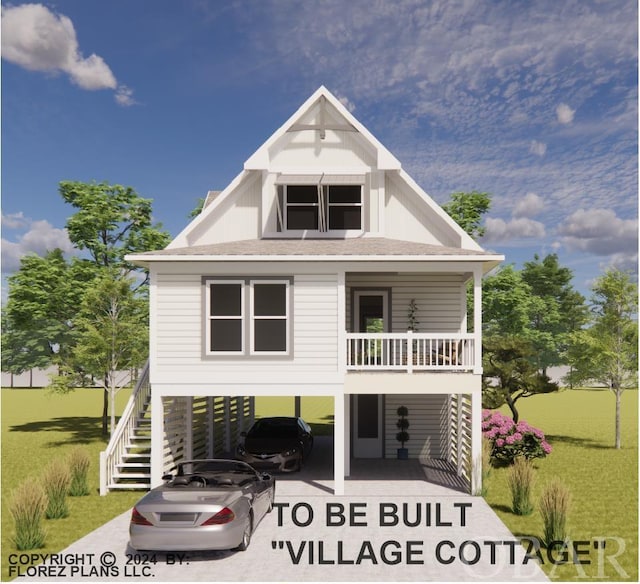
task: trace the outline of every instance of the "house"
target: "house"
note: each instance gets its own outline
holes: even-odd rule
[[[400,162],[324,87],[320,87],[246,162],[243,169],[223,191],[209,193],[204,209],[164,250],[130,255],[127,259],[150,270],[150,362],[102,461],[103,489],[126,487],[124,475],[139,479],[133,486],[156,485],[178,459],[231,449],[240,431],[253,417],[254,396],[329,396],[334,402],[334,492],[342,494],[352,458],[377,459],[396,456],[397,408],[407,406],[411,425],[410,456],[446,459],[468,480],[472,493],[480,487],[481,441],[481,286],[483,275],[505,258],[485,251],[456,224],[403,169]],[[467,326],[467,284],[473,291],[472,327]],[[139,431],[146,421],[148,433]]]

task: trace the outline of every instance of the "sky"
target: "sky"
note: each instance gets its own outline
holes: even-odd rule
[[[638,239],[638,18],[636,2],[625,0],[393,0],[109,0],[59,0],[54,3],[2,2],[2,276],[17,270],[22,255],[58,247],[73,252],[64,227],[73,210],[59,197],[58,184],[61,180],[104,181],[133,187],[141,196],[153,199],[154,216],[174,237],[187,225],[189,213],[208,190],[222,190],[241,170],[244,162],[320,85],[325,85],[401,162],[405,170],[441,205],[453,192],[478,190],[493,195],[482,246],[502,254],[516,266],[554,252],[574,273],[574,286],[588,297],[590,284],[610,265],[637,273]]]

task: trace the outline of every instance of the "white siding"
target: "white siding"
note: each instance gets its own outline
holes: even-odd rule
[[[397,410],[399,406],[405,406],[408,410],[407,419],[410,425],[407,431],[411,439],[404,445],[409,451],[409,458],[447,458],[449,412],[447,395],[438,394],[434,395],[385,395],[385,458],[395,458],[397,449],[401,444],[395,439],[398,431],[396,424],[398,419]]]
[[[275,381],[269,374],[305,372],[337,372],[338,366],[337,325],[338,321],[337,290],[337,274],[295,276],[292,288],[293,298],[293,359],[275,359],[237,358],[226,360],[213,357],[204,357],[202,348],[204,339],[203,288],[201,275],[159,274],[156,280],[156,322],[156,357],[152,367],[153,382],[206,384],[221,373],[254,374],[267,374],[265,381]]]
[[[423,199],[404,182],[390,174],[386,173],[385,195],[385,236],[392,239],[420,242],[434,245],[459,246],[459,241],[442,219],[433,213]]]
[[[261,234],[260,213],[262,194],[261,173],[252,174],[246,177],[231,195],[221,205],[216,211],[214,220],[210,223],[205,223],[190,236],[189,245],[203,245],[233,241],[238,241],[259,238]]]
[[[465,332],[466,316],[466,288],[461,275],[453,274],[365,274],[349,273],[346,279],[347,294],[346,329],[352,331],[352,289],[357,288],[391,288],[392,309],[391,313],[391,332],[406,332],[408,307],[411,299],[415,299],[418,309],[419,332]]]

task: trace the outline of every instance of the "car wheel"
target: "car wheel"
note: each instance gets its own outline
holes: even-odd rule
[[[246,551],[250,544],[252,532],[253,522],[253,517],[250,513],[248,521],[243,534],[242,540],[240,544],[237,548],[240,551]]]

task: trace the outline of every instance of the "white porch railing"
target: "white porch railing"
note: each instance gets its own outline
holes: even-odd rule
[[[475,346],[476,340],[474,334],[432,333],[415,333],[409,331],[405,333],[347,333],[347,371],[404,371],[410,373],[414,371],[466,371],[473,370],[475,365]]]
[[[138,379],[121,417],[118,422],[105,451],[100,452],[100,494],[105,496],[118,476],[118,465],[121,464],[127,452],[127,447],[135,433],[140,416],[144,411],[149,399],[151,388],[149,381],[149,363],[148,360]]]

